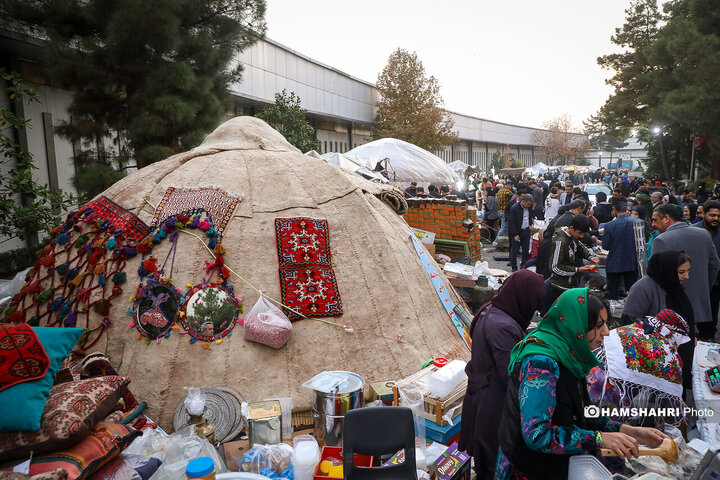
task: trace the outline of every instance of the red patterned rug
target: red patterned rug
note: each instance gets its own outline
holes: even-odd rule
[[[20,383],[44,377],[49,367],[50,363],[48,356],[32,327],[26,324],[13,325],[9,324],[0,324],[0,391]]]
[[[205,187],[183,188],[169,187],[157,207],[151,225],[152,230],[171,216],[181,214],[190,215],[204,211],[211,219],[215,229],[221,238],[230,221],[237,205],[245,196],[230,194],[218,188],[212,187]]]
[[[104,196],[101,196],[96,199],[86,204],[80,211],[84,211],[90,208],[94,213],[96,218],[109,221],[115,230],[121,230],[130,238],[140,241],[146,236],[149,230],[148,226],[137,217]]]
[[[283,303],[308,317],[317,317],[338,316],[343,314],[342,303],[332,267],[328,224],[326,220],[301,217],[294,218],[277,218],[275,222],[279,264],[280,268],[279,273]],[[285,312],[293,322],[303,317],[285,308]]]

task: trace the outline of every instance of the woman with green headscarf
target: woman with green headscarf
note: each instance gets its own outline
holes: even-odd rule
[[[586,382],[588,371],[600,363],[593,353],[609,333],[606,323],[609,309],[607,304],[584,289],[568,289],[555,301],[536,329],[515,346],[511,353],[508,371],[510,375],[505,406],[498,433],[500,447],[495,475],[500,480],[558,479],[567,478],[569,456],[590,453],[602,447],[612,449],[622,458],[638,457],[638,442],[654,447],[659,446],[665,435],[657,429],[622,424],[600,416],[590,402]]]

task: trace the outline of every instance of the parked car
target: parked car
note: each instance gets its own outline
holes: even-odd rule
[[[593,205],[597,203],[596,200],[596,194],[601,191],[605,193],[609,199],[612,195],[612,190],[607,184],[601,183],[595,183],[591,184],[581,184],[581,190],[586,192],[589,198]]]

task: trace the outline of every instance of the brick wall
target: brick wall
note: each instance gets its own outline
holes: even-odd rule
[[[469,219],[476,225],[476,210],[468,208],[466,202],[462,200],[452,200],[429,198],[422,199],[414,198],[408,200],[408,210],[404,217],[409,226],[436,233],[436,238],[467,242],[473,262],[481,259],[481,243],[478,233],[477,224],[468,234],[462,223],[465,219]],[[464,254],[464,250],[460,247],[436,244],[436,253],[442,253],[451,257],[457,255]]]

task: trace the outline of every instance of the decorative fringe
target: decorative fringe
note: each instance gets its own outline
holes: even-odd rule
[[[76,287],[78,287],[83,281],[86,275],[86,273],[82,273],[82,274],[76,276],[70,283]]]
[[[50,300],[51,299],[54,292],[54,290],[51,286],[51,288],[47,289],[38,295],[37,300],[41,304],[46,302]]]
[[[67,232],[64,232],[58,236],[56,240],[56,243],[60,245],[64,245],[68,243],[69,239]]]

